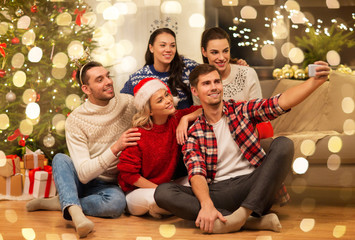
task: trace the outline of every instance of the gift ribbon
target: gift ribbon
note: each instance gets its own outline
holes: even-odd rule
[[[34,163],[34,167],[32,168],[37,168],[38,166],[38,155],[43,154],[43,152],[39,149],[38,149],[34,152],[33,153],[30,149],[26,148],[26,154],[32,154],[33,156]]]
[[[35,172],[40,171],[46,171],[48,174],[47,182],[46,183],[45,193],[44,197],[48,198],[49,196],[50,189],[51,185],[52,175],[52,167],[47,165],[43,167],[45,168],[40,168],[40,167],[33,169],[29,171],[29,179],[30,183],[29,190],[29,194],[33,194],[34,181],[35,173]]]
[[[17,139],[18,136],[24,137],[26,140],[28,137],[28,135],[25,135],[21,134],[20,130],[18,129],[16,129],[13,134],[8,137],[7,140],[10,141],[15,141],[13,140]]]
[[[11,195],[11,177],[7,177],[6,180],[6,194],[7,196]]]
[[[8,155],[5,157],[12,160],[13,168],[13,175],[17,174],[16,173],[16,170],[15,159],[19,156],[15,155]]]
[[[85,9],[81,11],[78,10],[80,9],[76,9],[74,12],[74,14],[77,14],[76,19],[76,24],[80,26],[81,24],[81,18],[83,14],[84,14],[86,10]]]
[[[7,47],[6,43],[0,43],[0,53],[5,59],[6,54],[5,53],[4,47],[5,49]]]

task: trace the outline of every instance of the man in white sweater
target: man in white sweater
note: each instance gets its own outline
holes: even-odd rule
[[[72,112],[67,119],[65,128],[67,145],[70,153],[70,157],[64,154],[56,154],[53,160],[53,176],[59,196],[48,199],[35,199],[27,203],[26,207],[29,212],[41,209],[50,210],[62,210],[65,219],[72,220],[79,236],[84,237],[93,230],[94,224],[85,215],[116,218],[122,214],[126,206],[125,195],[117,184],[117,166],[119,153],[128,146],[137,145],[136,141],[141,138],[136,128],[130,128],[132,118],[135,112],[132,95],[123,94],[115,95],[113,83],[108,71],[98,62],[89,62],[81,67],[77,72],[76,77],[80,84],[82,91],[89,97],[87,101]]]

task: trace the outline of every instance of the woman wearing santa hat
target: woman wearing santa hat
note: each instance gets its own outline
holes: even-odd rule
[[[117,167],[119,171],[118,181],[122,189],[126,194],[127,208],[129,213],[133,215],[143,215],[147,213],[154,217],[160,218],[162,215],[169,214],[167,211],[158,207],[155,202],[154,197],[155,188],[160,184],[171,181],[178,162],[181,150],[178,144],[182,144],[186,139],[188,123],[195,119],[202,111],[199,106],[192,106],[186,109],[180,110],[175,109],[171,92],[168,86],[160,80],[153,78],[147,78],[140,81],[134,88],[134,103],[138,111],[133,118],[133,126],[138,127],[141,137],[136,146],[128,147],[121,153]]]

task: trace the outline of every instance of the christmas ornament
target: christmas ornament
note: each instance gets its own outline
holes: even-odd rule
[[[6,101],[10,103],[10,102],[14,102],[16,99],[16,94],[14,93],[10,90],[11,91],[7,93],[6,96]]]
[[[24,13],[22,9],[18,8],[15,13],[15,14],[17,17],[21,17]]]
[[[5,59],[6,54],[4,48],[8,47],[7,46],[6,43],[0,43],[0,53]]]
[[[13,44],[18,44],[20,42],[19,38],[15,37],[11,40],[12,45]]]
[[[2,69],[0,69],[0,76],[1,78],[5,76],[6,75],[6,71]]]
[[[284,70],[283,73],[284,78],[291,79],[292,78],[294,73],[293,73],[292,69],[286,69],[288,70]]]
[[[306,77],[305,71],[303,69],[299,69],[295,71],[294,77],[297,79],[302,80],[300,79],[305,79]]]
[[[49,148],[54,146],[55,143],[55,139],[51,133],[48,133],[43,139],[43,143],[45,147]]]
[[[38,10],[36,5],[33,5],[31,8],[31,12],[34,13],[36,13]]]
[[[81,24],[81,19],[86,10],[87,9],[85,9],[81,11],[78,9],[77,8],[74,12],[74,14],[78,15],[76,16],[76,20],[75,22],[79,27]]]
[[[282,77],[282,70],[279,68],[275,68],[277,69],[274,69],[272,74],[274,78],[279,79]]]

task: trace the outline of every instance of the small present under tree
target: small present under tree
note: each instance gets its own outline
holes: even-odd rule
[[[90,25],[90,8],[82,1],[13,1],[5,0],[0,2],[0,134],[0,150],[8,154],[22,155],[25,146],[35,150],[40,148],[50,160],[58,152],[67,153],[64,132],[64,125],[66,117],[73,109],[81,104],[84,97],[78,84],[74,79],[76,66],[75,61],[83,64],[88,53],[94,46],[91,40],[94,28]]]

